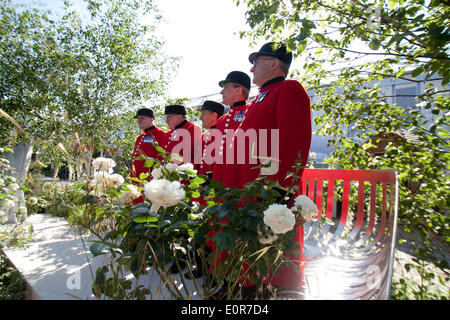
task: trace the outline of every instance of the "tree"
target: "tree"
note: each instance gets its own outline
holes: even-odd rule
[[[174,69],[176,60],[164,54],[162,40],[157,37],[156,29],[160,16],[152,1],[125,1],[85,0],[87,19],[82,20],[77,12],[73,10],[69,1],[65,1],[64,13],[52,20],[40,9],[27,9],[16,10],[8,1],[2,0],[2,10],[5,28],[2,46],[1,63],[8,66],[9,70],[1,69],[7,73],[10,69],[13,76],[3,78],[9,80],[2,93],[1,107],[26,128],[41,147],[44,155],[58,167],[65,162],[74,170],[85,165],[89,174],[90,160],[95,154],[110,149],[112,138],[119,130],[117,119],[135,112],[136,107],[166,99],[164,93],[171,78],[171,73]],[[24,20],[23,27],[16,22]]]
[[[254,41],[261,38],[285,42],[295,56],[305,58],[302,67],[294,72],[314,95],[313,108],[317,115],[314,120],[318,127],[315,133],[330,137],[329,143],[335,150],[327,161],[331,165],[343,168],[396,168],[399,174],[400,190],[399,218],[401,227],[407,231],[415,230],[422,235],[425,244],[420,248],[416,267],[421,269],[419,260],[432,260],[446,275],[447,282],[449,271],[447,261],[439,256],[439,251],[449,252],[449,229],[448,210],[450,198],[448,194],[448,176],[449,156],[448,131],[450,98],[447,87],[450,77],[450,59],[448,55],[450,35],[450,7],[447,1],[430,0],[373,1],[351,0],[336,1],[318,0],[265,1],[235,0],[247,4],[247,23],[251,30],[241,32],[241,36],[248,36]],[[400,79],[413,83],[426,82],[426,89],[415,97],[415,104],[406,109],[394,104],[389,104],[386,95],[382,93],[378,83],[387,78]],[[426,292],[426,284],[434,275],[427,272],[421,272],[424,281],[421,285],[409,288],[410,292],[396,290],[397,298],[404,294],[409,298],[441,297],[441,293]],[[388,142],[382,154],[373,152],[376,145],[387,141],[387,136],[407,131],[415,136],[414,140],[403,139]],[[348,134],[349,129],[353,131],[353,135]],[[432,77],[438,81],[429,81]]]

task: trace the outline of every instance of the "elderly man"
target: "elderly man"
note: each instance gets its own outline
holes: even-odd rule
[[[251,82],[250,78],[246,73],[239,71],[232,71],[227,75],[225,79],[219,82],[219,86],[223,88],[220,92],[223,100],[223,104],[230,106],[230,111],[219,119],[216,127],[221,133],[221,143],[218,154],[220,161],[215,163],[213,169],[213,179],[225,183],[226,188],[233,186],[238,182],[234,182],[233,179],[238,177],[230,177],[224,178],[227,174],[227,167],[236,163],[236,151],[234,154],[234,161],[230,164],[227,163],[226,147],[227,137],[227,133],[233,133],[239,126],[244,118],[248,106],[246,102],[249,96]]]
[[[217,133],[216,127],[218,120],[223,114],[225,109],[223,105],[219,103],[214,101],[206,100],[201,107],[201,114],[200,119],[202,122],[202,128],[208,130],[202,134],[202,161],[198,167],[198,173],[207,175],[211,178],[212,174],[212,170],[214,162],[214,150],[209,150],[208,146],[216,140],[218,136],[214,133]]]
[[[310,100],[305,90],[299,82],[294,80],[285,80],[292,60],[292,53],[288,52],[285,45],[271,42],[262,46],[260,50],[251,54],[248,59],[253,65],[250,71],[253,75],[253,83],[259,87],[259,93],[250,104],[246,113],[228,148],[236,148],[239,156],[244,159],[244,163],[228,166],[222,181],[229,187],[244,188],[245,184],[254,180],[262,175],[266,175],[269,179],[278,181],[281,186],[286,187],[292,183],[292,179],[286,179],[287,173],[291,171],[300,153],[302,166],[306,165],[312,136]],[[269,284],[282,290],[299,290],[302,283],[302,273],[295,270],[289,266],[282,268],[278,276],[267,275]],[[246,139],[244,134],[256,132],[258,140],[265,132],[267,144],[265,151],[261,151],[261,145]],[[244,297],[249,299],[254,298],[256,293],[254,289],[256,285],[247,279],[244,284]],[[270,169],[264,168],[257,170],[251,168],[260,164],[262,159],[268,156],[272,159]],[[295,240],[303,249],[303,228],[299,227]],[[298,268],[302,268],[302,260],[297,257],[291,257],[296,264]],[[240,139],[240,134],[244,135],[244,139]],[[252,144],[257,147],[252,149]],[[299,173],[301,177],[301,169]]]
[[[202,135],[201,128],[197,125],[187,120],[186,115],[186,108],[182,105],[170,105],[165,107],[166,122],[170,130],[166,133],[163,145],[162,146],[164,150],[170,153],[175,153],[181,155],[184,163],[194,163],[194,159],[198,163],[200,162],[201,142]]]
[[[134,118],[137,119],[138,128],[144,132],[138,136],[135,142],[134,148],[131,161],[131,167],[130,178],[139,178],[141,173],[149,173],[149,169],[144,167],[145,160],[135,160],[140,156],[155,158],[158,158],[158,153],[154,147],[153,143],[161,144],[164,138],[166,132],[154,125],[154,111],[148,108],[142,108],[137,111]],[[144,199],[141,197],[133,201],[133,204],[142,203]],[[149,175],[148,180],[151,176]]]

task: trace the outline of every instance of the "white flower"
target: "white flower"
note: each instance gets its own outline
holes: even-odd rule
[[[3,209],[6,210],[8,210],[14,207],[15,203],[13,200],[9,199],[3,204]]]
[[[173,170],[177,170],[178,166],[177,164],[171,163],[167,163],[165,166],[166,169],[170,172],[175,171]]]
[[[119,195],[118,199],[123,202],[126,203],[130,203],[141,196],[141,195],[140,191],[139,193],[136,186],[132,185],[126,185],[126,187],[130,190],[128,191],[124,191],[123,189],[121,195]]]
[[[185,197],[185,193],[180,182],[176,181],[171,182],[165,179],[154,179],[144,185],[144,194],[152,203],[151,211],[156,212],[161,206],[165,208],[176,205]]]
[[[319,211],[315,203],[308,197],[304,195],[299,195],[295,200],[294,206],[299,210],[300,210],[302,216],[307,220],[311,220],[315,218],[319,212]]]
[[[5,215],[1,215],[0,213],[0,224],[2,224],[8,221],[8,217]],[[0,212],[1,214],[1,210]]]
[[[14,192],[15,191],[19,189],[20,187],[17,183],[13,183],[9,185],[8,188],[12,191]]]
[[[112,168],[116,166],[116,164],[114,160],[109,158],[99,157],[95,159],[94,159],[92,163],[93,167],[94,165],[95,170],[100,171],[100,170],[107,171],[109,172]]]
[[[5,182],[5,180],[0,178],[0,186],[4,186]]]
[[[162,178],[162,171],[161,167],[157,168],[154,168],[151,173],[151,174],[154,179],[158,179]]]
[[[176,171],[181,172],[185,170],[191,171],[195,173],[197,173],[197,170],[194,170],[194,167],[192,163],[186,163],[181,165],[176,168]]]
[[[291,210],[285,205],[275,204],[271,204],[269,208],[264,211],[264,223],[271,228],[272,231],[277,234],[282,234],[292,230],[295,224],[295,217]]]
[[[27,210],[25,206],[20,206],[18,210],[19,213],[22,214],[26,214],[27,212]]]
[[[38,203],[38,198],[36,197],[30,197],[28,200],[31,205],[34,205]]]
[[[111,175],[106,171],[101,170],[103,171],[98,171],[94,172],[94,180],[96,184],[110,185],[109,184],[109,182]]]
[[[316,153],[315,152],[311,152],[310,154],[310,158],[313,159],[317,158],[316,157]]]
[[[108,185],[113,186],[118,186],[124,183],[125,179],[119,174],[113,174],[109,177],[108,184]]]

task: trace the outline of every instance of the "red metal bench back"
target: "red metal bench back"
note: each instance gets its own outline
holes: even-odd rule
[[[333,270],[335,278],[341,271],[343,278],[348,277],[349,282],[362,281],[356,277],[355,272],[359,272],[360,277],[367,276],[367,270],[377,270],[376,280],[380,282],[374,287],[361,285],[356,290],[354,283],[344,290],[347,284],[342,284],[342,291],[338,286],[335,291],[322,288],[320,295],[309,293],[313,296],[321,298],[344,299],[389,299],[394,258],[398,195],[397,176],[395,170],[345,170],[323,169],[305,169],[302,174],[301,187],[302,192],[315,202],[319,210],[317,218],[324,217],[333,221],[334,225],[327,224],[321,219],[305,224],[305,248],[304,253],[307,260],[305,275],[308,283],[308,271],[314,273],[315,280],[325,283],[333,279],[319,279],[312,267],[323,271],[329,267]],[[332,262],[334,266],[325,266]]]

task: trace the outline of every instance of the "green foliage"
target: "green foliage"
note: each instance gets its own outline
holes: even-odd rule
[[[256,1],[243,1],[247,6],[247,22],[252,30],[240,33],[255,41],[260,38],[285,41],[294,55],[304,58],[302,70],[293,72],[314,95],[312,108],[316,113],[314,120],[318,128],[315,133],[327,137],[329,145],[335,150],[326,161],[329,165],[345,169],[374,168],[395,168],[399,175],[399,226],[407,231],[416,230],[422,235],[422,244],[415,253],[419,260],[414,265],[423,279],[428,279],[431,271],[422,268],[419,261],[430,258],[435,267],[448,274],[449,268],[447,261],[439,254],[439,250],[449,251],[449,178],[448,131],[450,98],[447,87],[450,77],[450,59],[448,55],[450,32],[449,26],[450,8],[445,2],[412,0],[406,1],[308,1]],[[395,104],[388,104],[388,95],[380,87],[380,81],[387,78],[400,79],[414,84],[433,79],[437,81],[423,82],[427,87],[415,97],[415,104],[405,109]],[[423,286],[413,298],[437,298],[434,294],[426,295],[427,287]],[[429,238],[437,238],[443,245],[441,249],[432,245]],[[402,284],[397,283],[393,294],[399,294]]]
[[[163,42],[157,35],[157,26],[161,17],[152,1],[85,1],[89,17],[82,20],[66,1],[63,15],[53,15],[38,8],[19,7],[6,0],[2,0],[0,12],[1,29],[0,34],[0,107],[19,123],[34,140],[35,148],[41,152],[39,161],[53,164],[56,170],[65,165],[69,167],[71,178],[79,178],[83,175],[89,175],[92,157],[99,152],[108,153],[117,148],[117,157],[128,158],[137,130],[132,135],[129,120],[137,108],[145,104],[162,103],[166,99],[165,93],[177,60],[164,54]],[[0,133],[0,140],[6,140],[11,146],[17,141],[17,135],[8,135],[13,125],[1,116],[0,123],[5,130]]]
[[[24,300],[25,296],[26,288],[26,283],[22,278],[18,270],[11,266],[8,261],[2,250],[0,248],[0,300]]]
[[[78,207],[77,216],[82,217],[78,222],[95,234],[98,239],[89,247],[93,256],[108,255],[109,262],[97,270],[92,290],[97,298],[126,299],[146,299],[150,293],[145,287],[134,285],[130,279],[130,272],[138,282],[140,277],[147,274],[150,266],[160,277],[164,287],[173,299],[189,299],[194,295],[185,284],[184,265],[187,265],[188,273],[192,273],[192,266],[199,268],[201,263],[204,281],[200,284],[194,279],[195,291],[207,299],[215,293],[223,280],[230,284],[229,290],[225,293],[228,298],[237,298],[240,293],[239,286],[244,277],[267,277],[270,270],[276,275],[282,265],[289,264],[293,254],[298,251],[298,245],[291,239],[295,236],[296,229],[275,236],[269,227],[263,222],[264,211],[272,204],[282,199],[280,186],[274,181],[259,180],[249,184],[244,191],[233,188],[224,189],[222,184],[197,174],[189,165],[177,165],[173,162],[173,156],[167,154],[161,149],[164,160],[147,159],[146,165],[150,168],[153,179],[150,183],[146,180],[149,174],[143,174],[138,178],[131,179],[141,192],[144,188],[145,202],[134,205],[124,204],[120,199],[122,194],[131,190],[130,186],[104,188],[100,191],[90,191],[89,201]],[[214,268],[214,274],[209,274],[210,266],[215,264],[217,252],[209,252],[206,242],[214,239],[219,251],[227,250],[228,254],[219,266]],[[180,272],[179,280],[166,269],[169,262],[173,262]],[[183,190],[182,197],[175,202],[167,202],[174,194],[174,189]],[[146,188],[153,183],[158,196],[154,199]],[[297,225],[302,225],[304,220],[299,213],[295,218]],[[108,221],[108,227],[99,232],[99,226],[104,225]],[[294,186],[287,194],[293,195],[297,190]],[[211,230],[221,230],[212,237]],[[161,187],[167,183],[175,183],[170,187]],[[269,243],[262,241],[269,237],[273,239]],[[298,182],[298,177],[293,173],[294,180]],[[248,265],[247,271],[243,273],[244,267]]]

